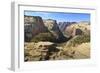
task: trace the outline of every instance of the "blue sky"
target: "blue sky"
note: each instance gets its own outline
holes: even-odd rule
[[[43,20],[44,19],[53,19],[58,21],[56,22],[63,22],[61,21],[70,22],[75,22],[86,21],[90,21],[90,14],[84,13],[70,13],[56,12],[40,12],[36,11],[38,12],[34,11],[24,11],[24,15],[33,16],[41,16]]]

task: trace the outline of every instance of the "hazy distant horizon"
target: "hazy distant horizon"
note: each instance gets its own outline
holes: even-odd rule
[[[57,20],[57,23],[62,22],[81,22],[85,21],[86,22],[90,22],[90,14],[86,13],[69,13],[65,12],[67,13],[61,12],[47,12],[33,11],[24,11],[24,15],[31,16],[39,16],[43,18],[45,20],[46,19],[50,19]]]

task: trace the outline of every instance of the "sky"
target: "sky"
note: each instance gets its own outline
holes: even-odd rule
[[[58,21],[56,22],[77,22],[86,21],[90,21],[90,14],[86,13],[71,13],[57,12],[45,12],[31,11],[24,11],[24,15],[33,16],[39,16],[43,18],[41,19],[53,19]]]

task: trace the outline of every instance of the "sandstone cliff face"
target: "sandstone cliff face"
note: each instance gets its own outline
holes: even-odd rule
[[[59,22],[58,24],[61,31],[63,32],[66,28],[67,27],[72,24],[76,24],[76,22]]]
[[[73,37],[77,35],[83,35],[81,34],[88,35],[90,34],[90,27],[89,22],[85,23],[87,22],[81,22],[79,23],[69,25],[71,26],[66,27],[64,31],[63,31],[66,36],[69,37]]]
[[[32,38],[40,33],[48,33],[53,35],[57,40],[57,42],[61,40],[64,40],[65,38],[60,30],[56,21],[56,20],[51,19],[43,20],[41,17],[37,16],[24,16],[24,28],[25,36],[24,34],[25,38],[25,41],[30,41],[31,39]]]
[[[48,19],[46,20],[44,20],[44,24],[48,29],[57,39],[61,39],[61,41],[63,37],[64,39],[64,36],[60,29],[59,28],[58,24],[57,24],[56,20]]]
[[[53,31],[61,33],[56,21],[57,20],[50,19],[46,19],[48,20],[44,20],[44,24],[48,29],[49,31]]]
[[[48,31],[47,30],[47,29],[44,25],[42,18],[38,16],[24,16],[24,27],[25,37],[26,41],[29,41],[31,38],[40,33]]]

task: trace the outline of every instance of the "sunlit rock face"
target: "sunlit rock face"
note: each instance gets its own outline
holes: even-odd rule
[[[30,41],[31,39],[32,38],[40,33],[43,33],[48,32],[54,36],[58,41],[57,42],[61,40],[64,40],[65,38],[60,30],[58,25],[56,21],[56,20],[51,19],[43,20],[42,17],[36,16],[24,16],[24,25],[25,37],[25,41]]]
[[[66,27],[65,28],[63,31],[64,35],[67,37],[73,37],[77,35],[83,35],[81,34],[88,35],[90,34],[90,27],[89,22],[78,22],[80,23],[75,23],[70,25]]]
[[[40,33],[48,31],[47,30],[47,29],[44,25],[42,18],[38,16],[24,16],[24,25],[25,39],[27,41],[29,41],[31,38]]]
[[[56,20],[50,19],[45,20],[43,21],[45,26],[48,28],[48,29],[57,39],[62,40],[64,39],[64,35],[63,34],[59,28],[59,25],[58,25]]]

